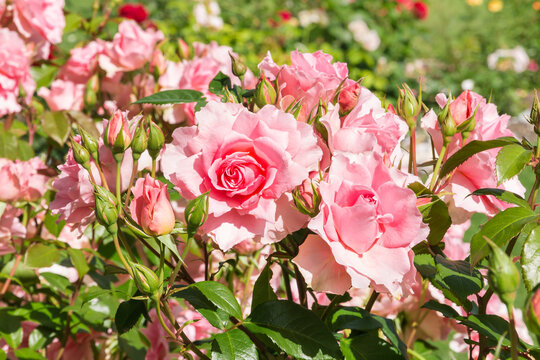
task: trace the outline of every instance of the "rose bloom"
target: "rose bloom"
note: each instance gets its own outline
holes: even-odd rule
[[[135,3],[127,3],[129,4],[124,4],[119,8],[118,12],[120,17],[122,17],[134,20],[138,23],[141,23],[148,18],[148,12],[143,4]]]
[[[320,100],[324,103],[331,101],[335,94],[336,90],[343,80],[347,78],[348,74],[347,64],[339,62],[332,63],[332,56],[319,51],[312,53],[301,53],[294,50],[291,54],[291,65],[285,65],[279,66],[273,62],[270,52],[257,67],[271,80],[275,80],[277,78],[280,89],[279,94],[280,98],[289,97],[294,101],[302,100],[303,103],[300,118],[303,122],[307,120],[311,112],[315,112]]]
[[[331,151],[334,152],[339,151],[344,152],[359,153],[367,151],[374,151],[380,154],[386,153],[391,154],[395,157],[401,153],[399,144],[408,132],[408,128],[404,121],[394,114],[385,110],[377,97],[365,87],[360,87],[354,107],[347,115],[340,117],[340,106],[330,106],[327,114],[321,118],[321,123],[326,127],[328,134],[328,144]]]
[[[84,103],[85,84],[80,84],[59,79],[52,82],[51,89],[43,87],[38,90],[38,95],[44,98],[52,111],[71,110],[79,111],[83,109]]]
[[[508,180],[498,186],[495,168],[495,163],[499,148],[495,148],[474,155],[456,169],[445,188],[439,190],[449,194],[444,197],[448,203],[450,214],[454,223],[461,223],[469,219],[473,212],[479,212],[491,216],[513,205],[497,199],[492,196],[468,196],[473,192],[481,188],[498,188],[514,192],[523,196],[526,190],[516,177]],[[460,123],[469,118],[477,107],[479,107],[475,117],[476,125],[465,142],[476,140],[486,141],[505,136],[514,136],[507,126],[510,115],[498,115],[496,106],[487,102],[480,95],[467,90],[450,103],[450,111],[456,122]],[[440,152],[442,145],[442,137],[435,112],[430,111],[422,119],[422,127],[431,135],[436,151]],[[464,145],[461,134],[456,134],[448,146],[448,156],[452,155]],[[445,106],[447,100],[445,94],[440,94],[435,98],[441,108]]]
[[[427,233],[422,221],[422,217],[416,206],[416,195],[409,189],[396,183],[391,172],[399,170],[387,168],[380,156],[375,153],[356,154],[341,154],[334,155],[327,179],[320,182],[319,189],[321,196],[320,213],[310,221],[308,227],[319,235],[310,235],[300,248],[299,254],[294,260],[303,270],[304,275],[314,290],[342,294],[351,287],[362,289],[370,286],[380,293],[390,293],[396,296],[409,292],[410,287],[414,284],[416,271],[413,265],[413,246],[425,239]]]
[[[171,204],[166,184],[154,179],[147,174],[145,178],[139,178],[132,190],[134,198],[130,204],[130,210],[133,220],[143,228],[146,233],[156,236],[167,234],[173,230],[175,223],[175,216]]]
[[[177,128],[173,134],[173,142],[166,147],[161,164],[165,177],[173,183],[184,198],[191,199],[209,191],[209,202],[208,217],[201,230],[211,236],[221,249],[225,251],[245,240],[254,238],[266,243],[279,241],[287,234],[299,229],[306,223],[306,217],[292,208],[290,192],[308,178],[309,172],[317,170],[322,154],[311,126],[296,121],[294,117],[272,106],[266,106],[256,113],[252,113],[239,104],[210,102],[196,116],[197,126]]]
[[[66,64],[61,67],[59,74],[59,79],[69,80],[76,83],[86,84],[91,77],[96,72],[98,61],[98,57],[104,50],[104,46],[101,42],[92,41],[85,46],[76,48],[70,50],[70,57],[66,63]]]
[[[18,216],[22,214],[22,210],[15,208],[8,204],[0,217],[0,256],[15,252],[15,249],[12,244],[12,237],[17,237],[26,238],[26,229],[19,220]]]
[[[65,24],[65,20],[63,11],[64,5],[64,0],[13,0],[13,21],[17,29],[23,36],[36,44],[38,48],[38,57],[45,58],[49,57],[50,44],[59,44],[62,40],[62,35]]]
[[[30,54],[27,50],[25,44],[18,34],[3,27],[0,31],[0,67],[2,70],[0,73],[0,116],[21,111],[21,106],[18,100],[19,92],[19,88],[22,87],[26,93],[25,101],[29,103],[33,95],[36,85],[30,73]]]
[[[112,77],[116,73],[120,71],[128,72],[142,68],[146,63],[151,61],[154,48],[157,42],[162,40],[164,36],[161,32],[151,29],[143,30],[134,20],[126,20],[119,24],[118,32],[114,37],[112,42],[105,43],[105,53],[99,56],[99,66],[106,71],[108,77]]]
[[[39,174],[39,171],[47,169],[46,165],[42,161],[39,157],[35,157],[27,161],[23,161],[17,160],[13,161],[6,159],[0,158],[0,178],[2,178],[3,184],[2,191],[0,191],[0,201],[36,201],[42,197],[46,190],[46,184],[48,180],[47,176]]]

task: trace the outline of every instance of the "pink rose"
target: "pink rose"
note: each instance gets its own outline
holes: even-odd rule
[[[76,48],[70,50],[70,57],[66,63],[66,64],[61,67],[59,74],[59,79],[69,80],[76,83],[86,84],[94,73],[96,72],[98,61],[98,57],[104,50],[104,45],[100,42],[92,41],[85,46]]]
[[[142,68],[146,63],[151,61],[154,49],[157,42],[162,40],[164,36],[161,32],[150,28],[144,31],[134,20],[126,20],[119,24],[118,33],[114,36],[113,41],[105,44],[105,54],[99,56],[99,64],[107,73],[107,77],[112,77],[116,73],[120,71],[128,72]]]
[[[73,340],[71,336],[69,336],[65,345],[63,345],[57,338],[46,348],[47,360],[54,360],[58,359],[59,352],[63,351],[61,358],[66,359],[91,360],[95,358],[94,353],[92,349],[92,345],[95,344],[100,335],[99,333],[78,332],[75,336],[75,340]]]
[[[21,111],[21,106],[18,99],[19,95],[19,88],[22,87],[26,93],[25,101],[29,103],[33,95],[36,85],[30,73],[30,53],[26,50],[26,45],[20,37],[16,33],[3,27],[0,31],[0,67],[2,70],[0,73],[0,116]]]
[[[192,199],[210,190],[208,218],[201,230],[210,235],[223,251],[247,239],[255,238],[265,243],[279,241],[285,235],[302,227],[307,218],[292,208],[290,191],[308,177],[310,171],[316,170],[322,154],[311,126],[296,121],[292,115],[284,113],[273,106],[266,106],[256,113],[252,113],[239,104],[211,102],[196,115],[197,126],[177,128],[173,134],[173,142],[166,147],[161,164],[164,174],[176,187],[184,198]]]
[[[106,128],[105,132],[104,139],[107,145],[116,150],[116,149],[124,151],[128,148],[131,142],[131,136],[128,119],[127,118],[127,112],[123,112],[120,110],[116,110],[113,115]]]
[[[8,204],[0,216],[0,256],[15,252],[15,249],[12,244],[12,238],[17,237],[26,238],[26,229],[19,220],[18,216],[22,214],[22,210],[15,208]]]
[[[300,248],[300,252],[294,260],[304,271],[308,279],[316,280],[314,290],[337,293],[344,293],[351,285],[356,288],[365,288],[371,285],[375,290],[396,295],[407,292],[413,283],[416,272],[412,262],[413,256],[412,247],[424,239],[427,234],[422,222],[422,217],[416,206],[416,197],[410,189],[397,185],[390,171],[384,164],[382,158],[374,153],[355,155],[338,154],[334,156],[327,178],[320,183],[321,204],[319,214],[310,221],[308,227],[321,237],[310,237]]]
[[[332,152],[340,151],[344,152],[359,153],[367,151],[374,151],[381,154],[385,153],[397,156],[401,151],[399,145],[401,141],[406,135],[408,131],[407,125],[396,115],[390,112],[385,111],[379,99],[365,87],[360,87],[355,107],[346,115],[340,118],[340,106],[334,107],[330,106],[327,114],[320,119],[325,126],[328,132],[328,143],[329,147]]]
[[[64,4],[64,0],[13,0],[13,20],[19,32],[26,38],[38,45],[39,58],[47,58],[49,54],[50,43],[57,44],[62,41],[62,35],[65,24],[65,20],[63,10]]]
[[[349,79],[345,83],[343,88],[340,92],[338,97],[341,113],[342,114],[348,114],[356,105],[362,88],[359,83],[358,83]]]
[[[21,200],[28,201],[36,201],[46,192],[46,184],[48,180],[47,176],[39,174],[38,171],[47,169],[46,165],[37,156],[27,161],[22,161],[18,160],[12,161],[0,158],[0,176],[4,182],[2,191],[0,193],[0,201],[17,201]]]
[[[86,227],[88,225],[95,220],[94,208],[95,204],[94,199],[94,192],[88,172],[74,160],[72,149],[70,149],[66,157],[66,162],[58,167],[61,173],[54,181],[52,185],[57,191],[55,198],[49,205],[52,214],[60,214],[60,219],[64,220],[82,233]],[[110,149],[106,147],[100,138],[99,155],[100,165],[104,173],[108,185],[111,191],[115,194],[116,182],[116,163]],[[126,190],[128,186],[132,170],[133,162],[130,148],[125,152],[121,167],[121,182],[122,190]],[[95,163],[91,161],[91,168],[93,177],[98,185],[103,185]],[[74,140],[80,142],[80,136],[75,136]]]
[[[456,124],[458,125],[460,124],[472,116],[477,106],[484,102],[485,104],[485,99],[480,95],[469,90],[466,90],[459,95],[454,101],[452,101],[449,107],[450,108],[450,112]]]
[[[302,99],[303,103],[303,114],[302,121],[306,120],[310,113],[315,111],[320,101],[326,103],[332,100],[338,87],[348,75],[347,63],[336,62],[332,64],[332,56],[319,51],[312,53],[301,53],[294,50],[291,54],[291,65],[285,65],[279,66],[274,63],[269,52],[258,67],[269,79],[274,80],[277,76],[280,89],[280,97],[290,96],[297,101]]]
[[[167,189],[167,185],[162,183],[158,180],[154,179],[147,174],[145,178],[138,179],[132,191],[134,197],[130,205],[130,211],[133,219],[143,228],[145,232],[151,235],[156,236],[167,234],[171,232],[175,224],[175,218]]]
[[[508,180],[498,186],[495,169],[495,160],[500,148],[494,148],[474,155],[456,169],[445,188],[440,190],[450,195],[445,195],[445,200],[449,205],[450,214],[454,223],[461,223],[469,219],[473,212],[479,212],[492,217],[498,212],[512,206],[491,196],[468,196],[474,191],[481,188],[498,188],[508,190],[523,196],[526,190],[516,177]],[[488,103],[476,93],[464,93],[450,104],[450,110],[454,109],[455,114],[460,120],[469,113],[467,109],[473,110],[478,106],[478,110],[475,117],[476,125],[465,142],[476,140],[486,141],[505,136],[513,136],[512,132],[506,127],[510,116],[506,115],[498,116],[496,105]],[[431,135],[436,151],[440,152],[442,145],[442,137],[435,112],[430,111],[422,119],[422,127]],[[448,146],[448,157],[464,146],[461,134],[456,134]],[[443,93],[436,96],[439,106],[444,107],[447,100]],[[452,105],[457,101],[456,106]]]
[[[52,111],[71,110],[79,111],[83,109],[84,103],[84,97],[86,85],[58,79],[52,82],[50,89],[43,87],[38,90],[38,95],[44,98]]]

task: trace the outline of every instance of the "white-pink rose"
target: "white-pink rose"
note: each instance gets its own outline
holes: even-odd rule
[[[395,183],[389,170],[381,157],[373,153],[355,155],[339,154],[333,157],[328,177],[320,183],[319,189],[321,196],[320,213],[310,221],[308,226],[320,236],[310,236],[300,248],[299,254],[294,260],[304,271],[306,278],[311,279],[314,290],[336,293],[344,293],[350,286],[362,289],[371,285],[375,290],[396,295],[407,293],[414,280],[416,272],[412,262],[413,256],[412,247],[424,239],[427,234],[422,222],[422,217],[416,206],[416,195],[410,190]]]
[[[43,87],[38,90],[38,95],[45,99],[45,100],[52,111],[71,110],[79,111],[83,109],[84,103],[84,96],[86,84],[58,79],[52,82],[50,89]]]
[[[98,61],[98,57],[104,50],[104,46],[102,42],[92,41],[85,46],[76,48],[70,50],[70,57],[64,66],[62,66],[59,73],[59,78],[82,84],[86,84],[92,75],[96,72]]]
[[[0,216],[0,256],[11,253],[15,252],[15,248],[13,246],[12,237],[19,237],[24,238],[26,235],[26,229],[19,220],[18,216],[22,214],[22,210],[15,208],[8,204],[5,208]]]
[[[227,250],[247,239],[258,239],[265,243],[278,241],[287,234],[300,228],[305,224],[306,217],[292,208],[290,191],[308,177],[309,172],[318,169],[318,163],[322,155],[312,128],[305,124],[297,122],[291,114],[287,114],[273,106],[266,106],[256,113],[250,112],[239,104],[211,102],[196,115],[197,126],[177,128],[173,134],[173,142],[167,146],[161,163],[164,174],[177,188],[183,197],[190,199],[209,191],[209,203],[208,218],[201,230],[210,235],[222,250]]]
[[[291,65],[285,65],[279,66],[274,63],[270,53],[265,57],[258,67],[270,80],[278,79],[278,83],[280,87],[280,99],[289,96],[297,101],[300,100],[303,102],[301,116],[301,120],[305,121],[311,112],[315,112],[319,101],[326,103],[332,100],[338,87],[348,75],[347,63],[338,62],[332,63],[333,57],[320,51],[313,53],[301,53],[294,50],[291,54]]]
[[[35,157],[27,161],[22,161],[18,160],[12,161],[4,158],[0,158],[0,177],[3,182],[3,187],[0,193],[0,201],[17,201],[21,200],[28,201],[36,201],[46,192],[46,184],[49,178],[38,171],[48,169],[39,157]]]
[[[119,25],[118,32],[114,37],[113,41],[105,44],[105,53],[99,56],[99,66],[106,71],[108,77],[112,77],[116,73],[120,71],[126,72],[136,70],[142,68],[146,63],[151,61],[156,43],[164,38],[163,33],[150,28],[144,31],[134,20],[125,20]]]
[[[50,44],[59,44],[62,40],[62,35],[65,24],[65,20],[63,11],[64,5],[64,0],[13,0],[13,20],[18,31],[26,38],[35,43],[38,48],[38,57],[45,58],[49,57]]]
[[[0,73],[0,117],[4,115],[21,111],[21,106],[18,99],[19,95],[19,88],[23,88],[26,93],[25,101],[29,103],[33,95],[36,85],[30,73],[30,54],[23,40],[14,32],[3,27],[0,31],[0,69],[3,69]]]

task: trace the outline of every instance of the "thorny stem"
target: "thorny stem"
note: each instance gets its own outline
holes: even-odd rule
[[[416,140],[415,127],[411,127],[410,130],[410,141],[409,162],[409,173],[413,173],[417,176],[418,174],[416,160]]]
[[[132,188],[137,171],[138,165],[138,160],[133,160],[133,166],[130,180],[127,192],[126,200],[124,206],[124,211],[127,212],[129,202]]]
[[[370,296],[366,305],[365,308],[366,311],[370,312],[379,295],[380,294],[376,291],[374,289]]]

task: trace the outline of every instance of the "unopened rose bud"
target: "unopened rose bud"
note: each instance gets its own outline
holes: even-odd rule
[[[131,263],[130,265],[133,275],[133,279],[136,285],[140,292],[144,295],[150,296],[158,294],[160,291],[160,282],[158,277],[155,272],[143,265],[136,263]]]
[[[510,257],[498,246],[489,239],[485,238],[491,249],[488,261],[489,267],[488,279],[490,284],[503,302],[509,307],[513,306],[513,305],[520,282],[520,273]]]
[[[107,228],[108,231],[112,234],[116,234],[118,229],[117,227],[118,213],[116,200],[114,195],[108,190],[103,187],[96,185],[94,189],[95,205],[95,211],[96,217],[99,223]]]
[[[196,232],[199,227],[203,225],[208,215],[208,194],[206,193],[197,197],[189,202],[185,209],[185,218],[187,229],[188,236],[192,237]]]
[[[165,142],[164,135],[162,131],[157,124],[150,120],[149,119],[148,138],[148,144],[147,148],[150,155],[152,159],[156,159],[159,155],[163,147]]]
[[[534,126],[535,133],[540,136],[540,104],[537,92],[535,89],[534,94],[534,98],[529,118],[529,122]]]
[[[277,93],[274,84],[266,78],[265,74],[262,74],[256,86],[254,98],[256,105],[261,108],[268,104],[275,104],[277,97]]]
[[[129,128],[129,124],[127,119],[125,113],[119,110],[116,110],[108,124],[105,133],[104,137],[105,143],[114,153],[123,153],[130,146],[131,140],[131,134]]]
[[[538,284],[533,290],[528,299],[525,309],[525,319],[528,329],[535,334],[540,336],[540,284]]]
[[[421,109],[420,101],[416,97],[412,91],[407,84],[403,84],[403,88],[399,90],[399,94],[397,102],[397,113],[401,118],[405,120],[410,128],[416,128],[416,119]]]
[[[229,52],[229,55],[231,59],[232,67],[232,73],[239,78],[242,79],[247,70],[246,66],[240,59]]]
[[[300,212],[309,216],[312,217],[316,216],[319,212],[319,207],[321,199],[318,189],[315,184],[310,179],[306,179],[302,184],[293,190],[293,197],[295,205]]]
[[[461,133],[463,138],[463,143],[467,139],[471,132],[475,130],[476,122],[475,118],[478,108],[477,106],[476,108],[470,117],[466,120],[457,126],[457,131]]]
[[[445,145],[449,144],[452,138],[457,132],[457,126],[455,122],[449,109],[449,107],[451,100],[451,95],[450,95],[446,105],[441,111],[438,115],[438,121],[443,137],[443,142]]]
[[[175,223],[175,216],[171,204],[166,184],[154,179],[148,173],[145,178],[139,178],[136,183],[133,189],[134,198],[130,204],[130,209],[131,215],[135,222],[140,225],[147,234],[154,236],[159,236],[168,234],[174,229]]]
[[[180,59],[187,59],[190,57],[191,53],[190,49],[188,45],[183,39],[179,38],[178,41],[178,51]]]
[[[344,116],[348,114],[357,104],[359,95],[360,95],[361,87],[357,82],[353,82],[353,83],[345,87],[340,91],[339,96],[339,115]]]
[[[99,90],[99,79],[97,74],[90,78],[85,89],[84,102],[87,106],[92,106],[96,104],[97,100],[97,94]]]
[[[132,155],[134,160],[138,160],[143,152],[147,149],[148,145],[148,138],[146,130],[144,127],[143,121],[141,121],[136,129],[131,143]]]
[[[86,148],[94,160],[97,161],[99,160],[99,145],[97,140],[89,133],[83,129],[79,127],[79,132],[81,136],[81,141],[82,145]]]
[[[92,171],[90,169],[90,165],[89,161],[90,159],[90,155],[87,149],[86,150],[83,146],[73,139],[72,138],[71,145],[72,145],[73,157],[77,163],[81,165],[82,167],[88,171]]]

